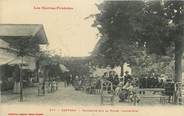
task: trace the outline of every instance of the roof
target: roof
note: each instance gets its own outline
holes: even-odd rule
[[[21,39],[25,39],[29,38],[30,39],[34,39],[38,40],[39,44],[47,44],[48,42],[44,29],[44,28],[42,24],[0,24],[0,38],[8,42],[13,40],[11,39],[17,39],[17,38]]]

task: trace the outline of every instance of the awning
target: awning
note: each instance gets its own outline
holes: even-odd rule
[[[2,39],[7,42],[11,42],[15,39],[28,39],[26,38],[38,40],[39,44],[47,44],[48,42],[44,29],[42,24],[0,24],[0,39]]]
[[[9,44],[1,39],[0,40],[0,47],[2,48],[6,48],[10,45]]]
[[[36,66],[35,65],[35,60],[34,62],[35,58],[34,57],[26,56],[23,58],[23,62],[22,62],[20,57],[18,57],[14,54],[1,51],[0,52],[0,66],[3,65],[7,65],[5,64],[10,65],[19,65],[23,63],[23,68],[28,69],[34,70]]]
[[[8,52],[4,50],[0,50],[0,65],[4,65],[14,60],[17,56],[14,54]]]
[[[28,62],[27,64],[23,59],[23,62],[21,61],[22,60],[17,58],[12,60],[6,63],[9,65],[14,65],[19,64],[17,65],[23,64],[23,66],[28,66]]]
[[[11,65],[9,66],[18,65],[22,65],[23,70],[24,69],[28,69],[33,70],[35,69],[35,64],[31,64],[30,62],[25,62],[27,61],[23,60],[23,63],[20,58],[13,58],[11,59],[0,59],[0,66],[3,65]]]
[[[59,66],[62,72],[69,72],[69,71],[63,64],[59,64]]]
[[[0,66],[3,65],[4,65],[12,61],[14,59],[8,59],[0,58]]]

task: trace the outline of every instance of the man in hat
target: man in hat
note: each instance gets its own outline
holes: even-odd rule
[[[124,82],[124,86],[130,78],[131,81],[132,79],[132,78],[130,74],[129,75],[129,71],[125,71]]]

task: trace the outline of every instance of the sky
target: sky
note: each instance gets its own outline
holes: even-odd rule
[[[95,46],[98,40],[96,35],[99,31],[97,29],[91,26],[94,20],[93,18],[87,20],[83,19],[91,14],[95,14],[99,12],[94,3],[98,3],[101,1],[99,0],[44,0],[1,0],[0,7],[0,23],[7,24],[43,24],[49,44],[47,48],[53,53],[66,56],[88,56]],[[71,9],[60,10],[62,9],[48,9],[48,7],[56,8],[61,8],[66,7]]]

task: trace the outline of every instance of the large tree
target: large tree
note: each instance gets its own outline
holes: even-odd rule
[[[138,39],[145,41],[147,50],[150,53],[154,53],[162,55],[166,55],[169,48],[170,49],[174,49],[173,54],[174,52],[175,68],[175,82],[178,92],[176,91],[175,97],[174,102],[175,100],[175,103],[179,102],[179,96],[181,96],[181,90],[182,74],[182,67],[183,45],[184,37],[183,39],[184,33],[183,34],[184,28],[183,22],[184,18],[184,2],[182,1],[164,1],[164,4],[160,4],[160,2],[156,2],[150,1],[152,2],[146,2],[144,12],[144,14],[140,23],[143,30],[137,32],[142,36]]]
[[[139,1],[132,2],[128,1],[124,2],[119,1],[119,2],[108,1],[96,6],[102,12],[96,15],[96,19],[93,25],[95,27],[97,27],[100,33],[101,38],[98,43],[95,50],[94,50],[92,55],[95,62],[99,65],[105,65],[105,66],[109,65],[112,67],[117,66],[121,66],[122,68],[122,73],[123,71],[123,65],[126,61],[127,62],[131,64],[134,62],[134,56],[138,55],[137,50],[137,43],[133,41],[129,41],[134,37],[133,31],[134,27],[132,24],[133,18],[139,15],[144,5],[144,3]]]
[[[167,52],[173,50],[174,57],[175,63],[175,83],[181,82],[181,65],[183,50],[183,36],[184,2],[182,1],[138,1],[106,1],[97,6],[101,12],[95,15],[96,19],[93,25],[98,28],[103,40],[94,52],[95,56],[99,59],[98,56],[103,56],[104,61],[110,62],[115,64],[119,64],[123,61],[134,61],[135,57],[139,54],[138,49],[142,48],[148,53],[154,53],[162,56],[167,55],[172,56],[172,52]],[[175,102],[177,102],[177,97],[175,97]]]

